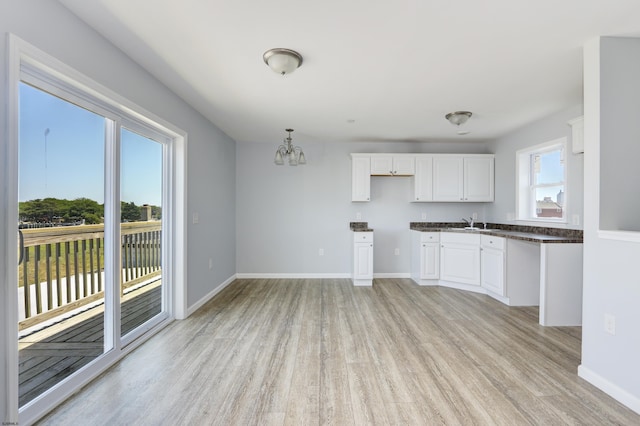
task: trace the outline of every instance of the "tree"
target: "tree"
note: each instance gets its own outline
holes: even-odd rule
[[[123,201],[121,204],[121,222],[140,221],[141,215],[140,208],[133,202],[127,203]]]

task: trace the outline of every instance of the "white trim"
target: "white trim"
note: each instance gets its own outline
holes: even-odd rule
[[[106,119],[105,124],[104,159],[104,241],[106,242],[104,252],[105,291],[104,320],[104,354],[113,349],[121,351],[121,341],[115,336],[120,336],[121,324],[121,317],[120,292],[121,250],[120,245],[111,244],[109,249],[109,241],[114,242],[120,241],[120,145],[121,141],[119,129],[120,123],[116,120]]]
[[[229,285],[236,280],[236,275],[233,275],[226,280],[215,288],[210,292],[188,308],[187,312],[187,316],[190,316],[206,303],[218,294]]]
[[[640,232],[628,231],[598,230],[597,234],[599,238],[603,239],[629,242],[640,243]]]
[[[520,226],[538,226],[544,225],[544,227],[565,228],[569,228],[569,224],[567,220],[554,220],[532,219],[515,219],[514,221]],[[576,229],[581,229],[580,227]]]
[[[8,265],[17,265],[18,259],[16,247],[16,237],[18,230],[18,213],[17,208],[18,192],[18,146],[16,142],[18,138],[19,88],[18,84],[20,72],[20,50],[15,37],[8,33],[6,41],[8,55],[7,60],[6,98],[5,102],[7,110],[4,148],[0,153],[0,164],[4,170],[3,179],[5,183],[2,188],[6,191],[3,195],[4,204],[0,212],[0,217],[4,216],[0,254],[0,258],[8,263],[4,265],[3,283],[17,283],[17,267]],[[3,343],[5,362],[4,368],[6,381],[4,385],[5,401],[0,401],[5,408],[4,422],[17,423],[19,419],[18,410],[18,339],[17,321],[18,315],[16,302],[17,298],[17,285],[3,285],[6,296],[2,302],[2,309],[5,316],[4,320],[5,326]]]
[[[170,231],[173,238],[173,251],[172,276],[173,282],[172,313],[175,319],[183,319],[188,316],[187,295],[188,290],[187,251],[187,171],[187,134],[183,132],[174,138],[172,146],[173,161],[173,186],[175,190],[171,206],[173,220]]]
[[[236,276],[239,279],[352,279],[352,273],[237,273]]]
[[[373,276],[374,280],[376,278],[411,278],[411,274],[409,273],[374,273]]]
[[[637,413],[640,414],[640,398],[621,388],[590,369],[583,364],[578,366],[578,376],[582,378],[593,385],[606,393],[621,403]]]
[[[568,181],[567,141],[567,137],[562,137],[533,146],[520,149],[516,151],[516,183],[515,188],[516,192],[515,219],[516,222],[532,222],[550,224],[568,224],[568,199],[567,194],[569,194]],[[560,145],[564,153],[564,173],[563,180],[564,194],[563,217],[558,219],[548,218],[539,218],[529,217],[529,212],[532,208],[532,199],[530,178],[531,172],[530,156],[534,153],[541,153],[553,151]],[[523,209],[527,212],[524,218]]]

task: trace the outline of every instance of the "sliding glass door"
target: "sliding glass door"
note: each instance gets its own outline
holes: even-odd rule
[[[104,275],[104,210],[105,118],[28,84],[22,83],[20,87],[19,170],[18,206],[21,252],[18,276],[19,403],[22,407],[79,370],[111,348],[105,347],[104,330],[104,293],[107,288]]]
[[[114,116],[110,111],[46,82],[27,76],[27,80],[20,83],[18,191],[19,223],[18,307],[18,401],[21,408],[63,385],[74,376],[92,373],[92,362],[113,349],[120,350],[150,329],[169,317],[170,282],[162,272],[170,242],[164,226],[170,212],[163,208],[166,198],[168,137],[131,118]]]
[[[162,219],[163,213],[163,144],[126,128],[121,128],[120,192],[121,206],[121,256],[120,333],[123,337],[144,329],[151,321],[162,313],[165,295],[162,269],[163,249],[162,239],[163,233]]]

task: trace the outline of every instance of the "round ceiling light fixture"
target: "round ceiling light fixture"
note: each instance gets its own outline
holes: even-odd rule
[[[273,71],[281,75],[289,74],[294,71],[302,65],[303,59],[299,53],[291,49],[279,48],[275,48],[267,51],[263,54],[263,60]]]
[[[448,113],[445,117],[448,121],[457,126],[463,125],[472,115],[472,113],[468,111],[455,111],[457,112]]]

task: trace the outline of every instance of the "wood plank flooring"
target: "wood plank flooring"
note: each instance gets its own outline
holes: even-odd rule
[[[542,327],[537,324],[538,308],[511,308],[483,295],[436,287],[419,287],[407,279],[376,279],[372,288],[354,287],[348,279],[297,280],[237,280],[186,320],[174,322],[42,420],[40,424],[145,425],[438,425],[527,425],[532,424],[639,425],[640,417],[576,375],[580,359],[580,327]]]

